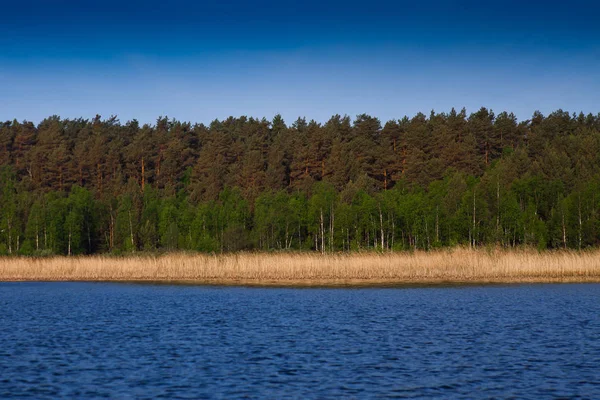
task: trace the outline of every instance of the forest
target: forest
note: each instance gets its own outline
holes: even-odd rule
[[[278,114],[272,120],[244,117],[215,120],[207,126],[161,117],[153,124],[140,125],[135,119],[122,124],[117,117],[67,120],[54,115],[38,123],[12,121],[0,122],[0,255],[37,255],[191,251],[212,252],[298,250],[319,252],[423,250],[457,246],[530,247],[541,249],[582,249],[600,245],[600,115],[555,111],[546,116],[536,111],[529,120],[518,121],[514,114],[481,109],[468,115],[466,110],[415,115],[385,122],[366,114],[351,117],[336,115],[324,123],[300,118],[288,125]]]

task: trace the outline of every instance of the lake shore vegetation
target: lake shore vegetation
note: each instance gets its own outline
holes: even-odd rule
[[[140,125],[135,119],[122,124],[116,117],[85,119],[46,118],[38,124],[13,120],[0,123],[0,255],[88,255],[101,254],[132,255],[143,251],[221,253],[245,251],[311,251],[321,253],[380,251],[418,251],[457,247],[537,248],[541,250],[597,248],[600,243],[600,115],[573,114],[560,110],[545,116],[536,111],[530,120],[518,121],[513,114],[482,109],[468,115],[466,110],[421,114],[381,123],[377,118],[365,114],[352,118],[336,115],[323,124],[301,118],[287,125],[279,115],[272,120],[242,117],[197,124],[159,117],[154,125]],[[372,256],[381,261],[392,256]]]
[[[62,256],[37,258],[31,257],[0,257],[0,281],[87,281],[160,282],[200,284],[277,286],[333,286],[358,285],[375,286],[417,284],[450,284],[576,282],[600,282],[600,251],[553,251],[485,249],[454,248],[441,250],[407,252],[322,254],[313,252],[293,253],[288,252],[209,254],[171,253],[159,256]]]

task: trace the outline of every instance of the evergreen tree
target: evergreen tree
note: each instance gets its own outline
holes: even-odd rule
[[[214,121],[208,126],[159,117],[154,124],[140,125],[135,119],[122,124],[117,117],[67,120],[54,115],[39,123],[8,121],[0,124],[0,254],[83,254],[167,250],[191,250],[218,252],[258,249],[333,251],[354,250],[428,249],[457,245],[586,249],[600,243],[600,114],[572,114],[560,109],[545,116],[537,111],[530,120],[518,122],[513,113],[480,109],[467,117],[467,110],[422,114],[382,123],[376,118],[361,113],[354,120],[337,114],[323,124],[300,117],[289,128],[279,114],[271,121],[243,116]]]

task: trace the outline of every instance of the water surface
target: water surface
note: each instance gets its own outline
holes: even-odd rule
[[[428,288],[342,289],[245,288],[89,283],[0,283],[0,398],[98,398],[227,398],[246,397],[275,398],[319,398],[422,397],[459,398],[516,396],[520,398],[565,397],[600,398],[600,284],[538,285]]]

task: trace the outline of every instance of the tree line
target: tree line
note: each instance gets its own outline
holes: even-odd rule
[[[279,115],[272,120],[243,117],[214,121],[207,126],[160,117],[153,126],[132,120],[122,125],[117,118],[65,119],[53,115],[39,123],[11,121],[0,123],[0,254],[82,254],[169,250],[220,252],[246,250],[297,250],[332,251],[426,249],[457,245],[580,249],[600,244],[600,115],[571,114],[560,109],[546,116],[536,111],[530,120],[518,121],[514,114],[481,109],[468,115],[466,110],[416,115],[383,123],[365,113],[354,118],[336,115],[324,123],[299,118],[289,126]]]

